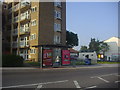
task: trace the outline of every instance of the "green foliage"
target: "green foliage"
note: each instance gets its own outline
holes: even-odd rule
[[[66,34],[66,44],[71,47],[76,46],[78,46],[78,38],[77,34],[76,34],[72,32],[67,31]]]
[[[88,50],[87,46],[81,46],[81,47],[80,51],[83,52],[87,52]]]
[[[100,43],[100,50],[104,52],[108,51],[109,49],[109,45],[107,43],[101,42]]]
[[[24,60],[21,56],[9,54],[5,54],[7,55],[2,55],[2,66],[5,67],[18,67],[23,66],[23,62]]]
[[[23,62],[30,65],[28,66],[40,66],[40,63],[38,62],[29,61],[25,61]]]
[[[96,41],[94,37],[93,40],[91,37],[91,42],[89,44],[89,50],[94,51],[96,51],[97,54],[100,50],[99,46],[100,44],[99,40]]]
[[[106,43],[98,41],[100,40],[95,40],[95,38],[92,39],[91,37],[91,42],[89,44],[89,50],[92,51],[96,51],[97,55],[101,50],[104,54],[105,51],[109,50],[109,45]]]

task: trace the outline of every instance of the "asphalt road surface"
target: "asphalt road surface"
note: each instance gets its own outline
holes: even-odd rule
[[[118,67],[102,67],[98,68],[94,67],[90,68],[89,67],[87,68],[77,68],[59,69],[42,69],[44,70],[38,69],[26,69],[18,70],[20,69],[10,70],[3,70],[2,77],[2,87],[8,89],[12,88],[11,90],[15,88],[15,89],[22,88],[30,88],[27,90],[41,90],[43,88],[79,88],[79,90],[87,89],[102,88],[118,88],[118,87],[120,83],[119,79],[120,75],[118,73]]]

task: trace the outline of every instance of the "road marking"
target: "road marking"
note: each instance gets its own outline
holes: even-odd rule
[[[115,81],[115,83],[116,83],[120,82],[120,81]]]
[[[34,90],[40,90],[41,87],[42,89],[42,85],[40,84],[38,84],[37,88]]]
[[[69,80],[64,80],[60,81],[56,81],[52,82],[40,83],[32,84],[20,85],[12,86],[0,87],[1,88],[14,88],[19,87],[30,86],[41,85],[46,84],[59,83],[63,82],[67,82]]]
[[[119,77],[120,75],[115,75]]]
[[[62,80],[64,81],[59,81],[51,82],[41,83],[44,84],[49,84],[56,83],[67,82],[69,80]]]
[[[87,89],[92,88],[96,88],[98,86],[92,86],[90,87],[85,88]]]
[[[110,82],[100,77],[96,77],[103,81],[107,83],[108,83]]]
[[[77,88],[81,88],[76,80],[74,81],[73,81],[76,87]]]
[[[43,87],[42,86],[40,83],[37,88],[39,89]]]
[[[113,75],[117,75],[117,73],[111,73],[113,74],[109,74],[96,76],[90,77],[92,78],[103,77]]]
[[[3,88],[14,88],[19,87],[30,86],[34,86],[40,84],[38,83],[36,84],[32,84],[22,85],[10,86],[2,87]],[[1,88],[1,87],[0,87],[0,88]]]

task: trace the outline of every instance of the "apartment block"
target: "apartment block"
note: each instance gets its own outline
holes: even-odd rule
[[[13,54],[17,54],[23,57],[25,60],[40,61],[43,57],[41,53],[43,53],[43,49],[44,51],[45,49],[49,51],[49,49],[52,50],[52,60],[54,60],[57,56],[61,57],[61,50],[66,49],[66,3],[64,2],[31,2],[23,0],[20,1],[22,2],[9,2],[6,7],[8,11],[7,16],[8,16],[7,19],[6,25],[7,24],[6,30],[10,30],[10,52]]]

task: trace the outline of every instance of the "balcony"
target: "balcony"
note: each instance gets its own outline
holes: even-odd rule
[[[21,15],[20,20],[21,21],[28,19],[30,19],[30,15],[29,14],[27,15]]]
[[[29,41],[28,41],[22,40],[24,41],[20,41],[20,47],[22,48],[30,46],[29,45]]]
[[[30,6],[30,2],[21,2],[20,6],[21,4],[21,8],[28,6]]]
[[[25,45],[25,41],[20,41],[20,47],[24,47]]]
[[[8,11],[9,14],[12,13],[12,6]]]
[[[30,32],[30,28],[28,27],[24,27],[26,28],[21,27],[20,30],[20,34],[26,34]]]
[[[18,46],[18,45],[17,41],[13,41],[12,46],[13,48],[17,48]]]
[[[15,17],[14,18],[14,22],[18,22],[19,21],[19,17],[17,16]]]
[[[59,8],[61,8],[62,7],[61,2],[54,2],[54,6],[55,6]]]
[[[18,29],[16,29],[18,28],[14,29],[12,35],[14,36],[18,35]]]
[[[14,11],[15,11],[19,10],[20,6],[20,4],[18,4],[14,6]]]

